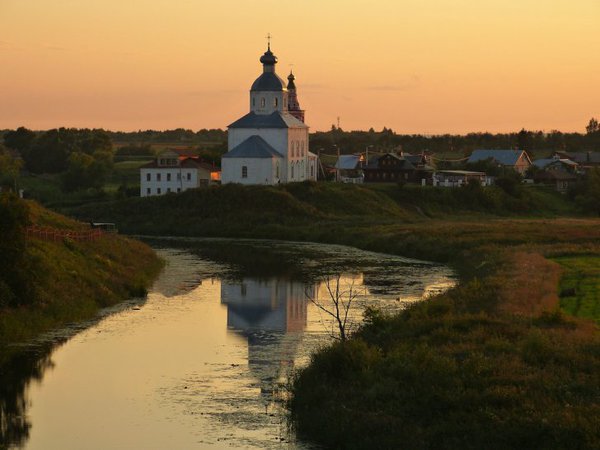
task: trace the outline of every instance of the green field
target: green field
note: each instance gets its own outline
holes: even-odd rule
[[[560,286],[561,296],[560,305],[563,310],[574,316],[591,319],[600,324],[600,256],[594,255],[588,256],[569,256],[554,258],[564,269],[564,273],[561,279]]]

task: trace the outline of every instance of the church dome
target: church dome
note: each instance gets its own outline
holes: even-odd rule
[[[272,52],[269,45],[267,51],[261,56],[260,61],[263,65],[263,73],[252,83],[251,91],[284,91],[286,88],[286,84],[275,72],[275,65],[277,62],[277,57]]]
[[[277,58],[271,51],[269,46],[268,50],[261,56],[260,61],[263,65],[273,65],[277,63]]]
[[[281,91],[285,90],[285,83],[276,73],[272,72],[263,72],[254,82],[251,87],[251,91]]]

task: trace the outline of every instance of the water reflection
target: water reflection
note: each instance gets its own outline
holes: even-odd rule
[[[283,441],[291,448],[310,448],[306,443],[296,441],[286,425],[286,417],[277,395],[290,370],[307,362],[312,351],[328,340],[331,328],[308,298],[327,299],[327,293],[320,280],[326,275],[344,273],[340,282],[360,288],[352,318],[359,319],[365,305],[374,304],[392,310],[452,283],[449,271],[440,266],[333,246],[294,243],[189,241],[182,243],[168,242],[170,248],[158,250],[169,263],[144,303],[127,304],[107,318],[71,337],[75,331],[55,333],[56,339],[15,353],[11,361],[0,368],[0,447],[21,447],[32,449],[89,448],[112,448],[125,445],[131,448],[280,448]]]

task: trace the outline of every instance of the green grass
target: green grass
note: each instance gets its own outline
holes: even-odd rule
[[[49,329],[71,322],[92,318],[100,308],[112,305],[129,298],[143,295],[162,266],[162,262],[147,245],[118,235],[108,235],[93,242],[77,242],[67,239],[57,242],[48,242],[34,238],[28,241],[27,248],[28,257],[34,262],[35,269],[28,274],[30,283],[35,286],[36,298],[29,299],[28,306],[0,309],[0,368],[9,351],[8,344],[26,341]],[[38,205],[30,203],[32,223],[64,229],[79,229],[87,226],[46,210]]]
[[[560,282],[560,288],[561,296],[560,305],[562,309],[573,316],[591,319],[600,324],[600,256],[596,255],[590,255],[586,256],[567,256],[554,258],[565,270]]]

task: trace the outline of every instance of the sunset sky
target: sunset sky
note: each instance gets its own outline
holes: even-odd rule
[[[273,34],[272,49],[279,59],[277,71],[284,78],[293,64],[301,106],[307,110],[306,121],[313,131],[328,129],[339,117],[343,130],[390,127],[400,133],[462,133],[472,131],[513,131],[521,129],[583,131],[590,117],[600,115],[600,1],[596,0],[226,0],[0,0],[0,129],[21,126],[37,129],[57,127],[99,127],[115,130],[186,128],[223,128],[248,111],[248,89],[262,70],[258,58],[266,49],[266,33]]]

